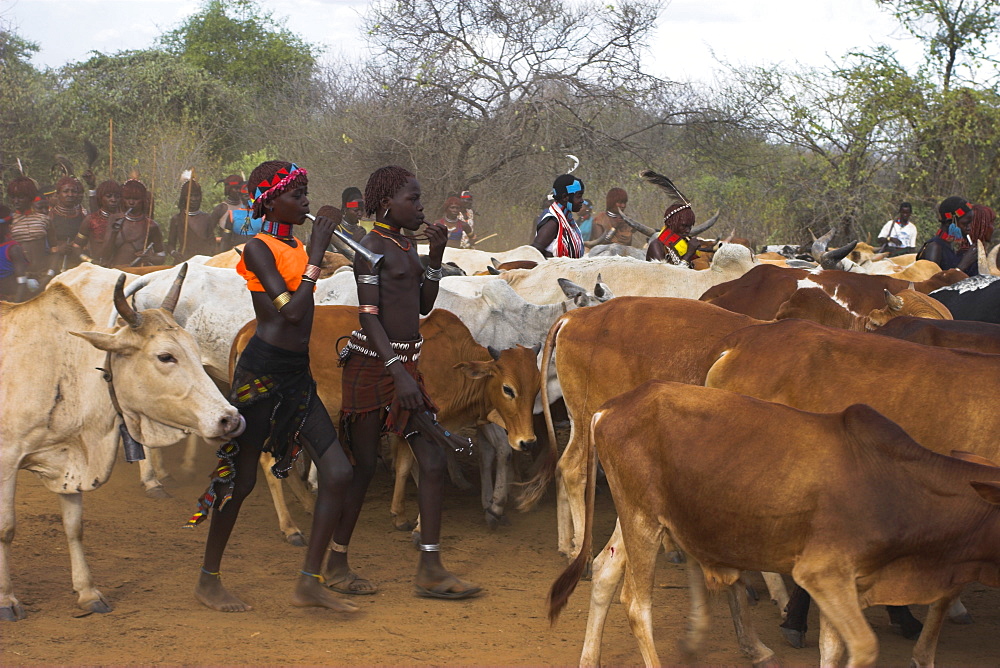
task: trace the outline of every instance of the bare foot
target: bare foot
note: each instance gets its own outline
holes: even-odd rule
[[[243,612],[252,610],[252,606],[245,603],[235,596],[228,592],[222,584],[220,576],[212,575],[202,572],[195,589],[195,597],[203,604],[209,608],[224,612]]]
[[[292,598],[292,605],[299,607],[322,607],[341,612],[356,612],[359,608],[352,603],[338,599],[329,592],[319,579],[310,575],[300,574]]]

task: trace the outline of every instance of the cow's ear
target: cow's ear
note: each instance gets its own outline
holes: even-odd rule
[[[569,279],[563,278],[558,278],[557,281],[567,298],[574,299],[586,295],[586,290]]]
[[[134,341],[129,340],[129,337],[99,332],[71,332],[69,334],[76,336],[85,340],[95,347],[103,351],[121,353],[134,351],[136,348]]]
[[[494,366],[492,362],[470,361],[454,364],[453,369],[457,369],[461,371],[470,378],[475,379],[479,379],[487,377],[494,373]]]
[[[995,505],[1000,505],[1000,483],[990,482],[978,482],[974,481],[970,483],[980,496],[986,500],[986,501]]]

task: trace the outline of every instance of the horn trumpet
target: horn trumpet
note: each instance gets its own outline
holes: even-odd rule
[[[717,211],[712,217],[702,224],[692,228],[690,235],[693,237],[706,231],[714,225],[717,221],[721,212]]]
[[[124,284],[127,276],[123,273],[119,277],[115,286],[113,299],[116,310],[121,317],[134,329],[139,327],[142,321],[141,315],[132,308],[124,294]]]
[[[178,303],[181,289],[187,273],[188,265],[185,261],[181,266],[179,271],[172,284],[170,289],[159,307],[169,312],[173,313]]]
[[[652,228],[648,227],[641,223],[625,215],[625,213],[618,207],[618,213],[626,224],[641,234],[647,237],[655,236],[658,233]]]
[[[377,274],[384,259],[383,255],[375,253],[361,245],[348,235],[345,234],[338,229],[335,229],[331,238],[332,244],[354,264],[356,255],[360,255],[371,267],[374,272]],[[315,217],[310,214],[306,214],[306,218],[315,223]]]

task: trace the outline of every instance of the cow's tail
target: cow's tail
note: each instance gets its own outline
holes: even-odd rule
[[[543,414],[545,418],[548,436],[547,448],[542,454],[542,463],[534,477],[523,485],[518,500],[518,509],[523,512],[531,509],[538,503],[554,476],[558,460],[558,451],[553,420],[549,403],[548,386],[548,370],[555,347],[558,333],[567,321],[567,315],[558,318],[553,324],[546,337],[541,364],[541,397]]]
[[[574,591],[592,556],[594,505],[596,485],[596,467],[597,459],[595,450],[594,431],[603,412],[598,411],[593,417],[586,433],[585,444],[587,455],[587,465],[585,517],[585,526],[582,546],[577,556],[551,586],[548,598],[548,616],[553,625]]]

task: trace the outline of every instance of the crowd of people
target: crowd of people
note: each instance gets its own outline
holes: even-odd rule
[[[98,184],[93,172],[89,169],[80,177],[65,173],[51,188],[41,187],[36,180],[21,174],[6,184],[7,203],[0,203],[0,300],[23,301],[40,291],[53,276],[86,261],[109,267],[142,267],[182,262],[195,255],[214,255],[246,243],[261,231],[261,219],[253,218],[246,178],[234,173],[217,182],[223,186],[224,198],[209,211],[203,211],[203,187],[191,177],[181,185],[174,215],[170,217],[166,230],[153,218],[153,196],[141,179],[132,177],[121,184],[111,178]],[[472,248],[476,242],[472,193],[467,190],[448,195],[439,220],[448,229],[448,247]],[[326,212],[337,212],[342,232],[358,241],[373,228],[375,221],[364,218],[365,204],[361,189],[351,186],[343,191],[340,211],[331,206]]]
[[[638,244],[646,246],[646,259],[687,266],[705,244],[691,234],[696,219],[690,203],[669,180],[659,176],[647,179],[666,190],[671,200],[664,212],[660,232],[647,238],[625,214],[629,196],[623,188],[613,187],[607,193],[605,210],[594,215],[592,203],[584,197],[585,186],[581,180],[568,173],[555,178],[549,197],[549,205],[536,220],[534,240],[530,243],[546,257],[581,258],[590,249],[606,244],[618,244],[628,247]],[[878,235],[880,250],[890,256],[917,253],[917,258],[936,262],[943,270],[957,268],[971,275],[976,275],[977,241],[988,247],[994,231],[995,213],[989,206],[971,203],[966,197],[952,196],[942,201],[937,208],[940,229],[917,250],[917,227],[911,222],[912,204],[902,201],[895,218],[885,223]]]

